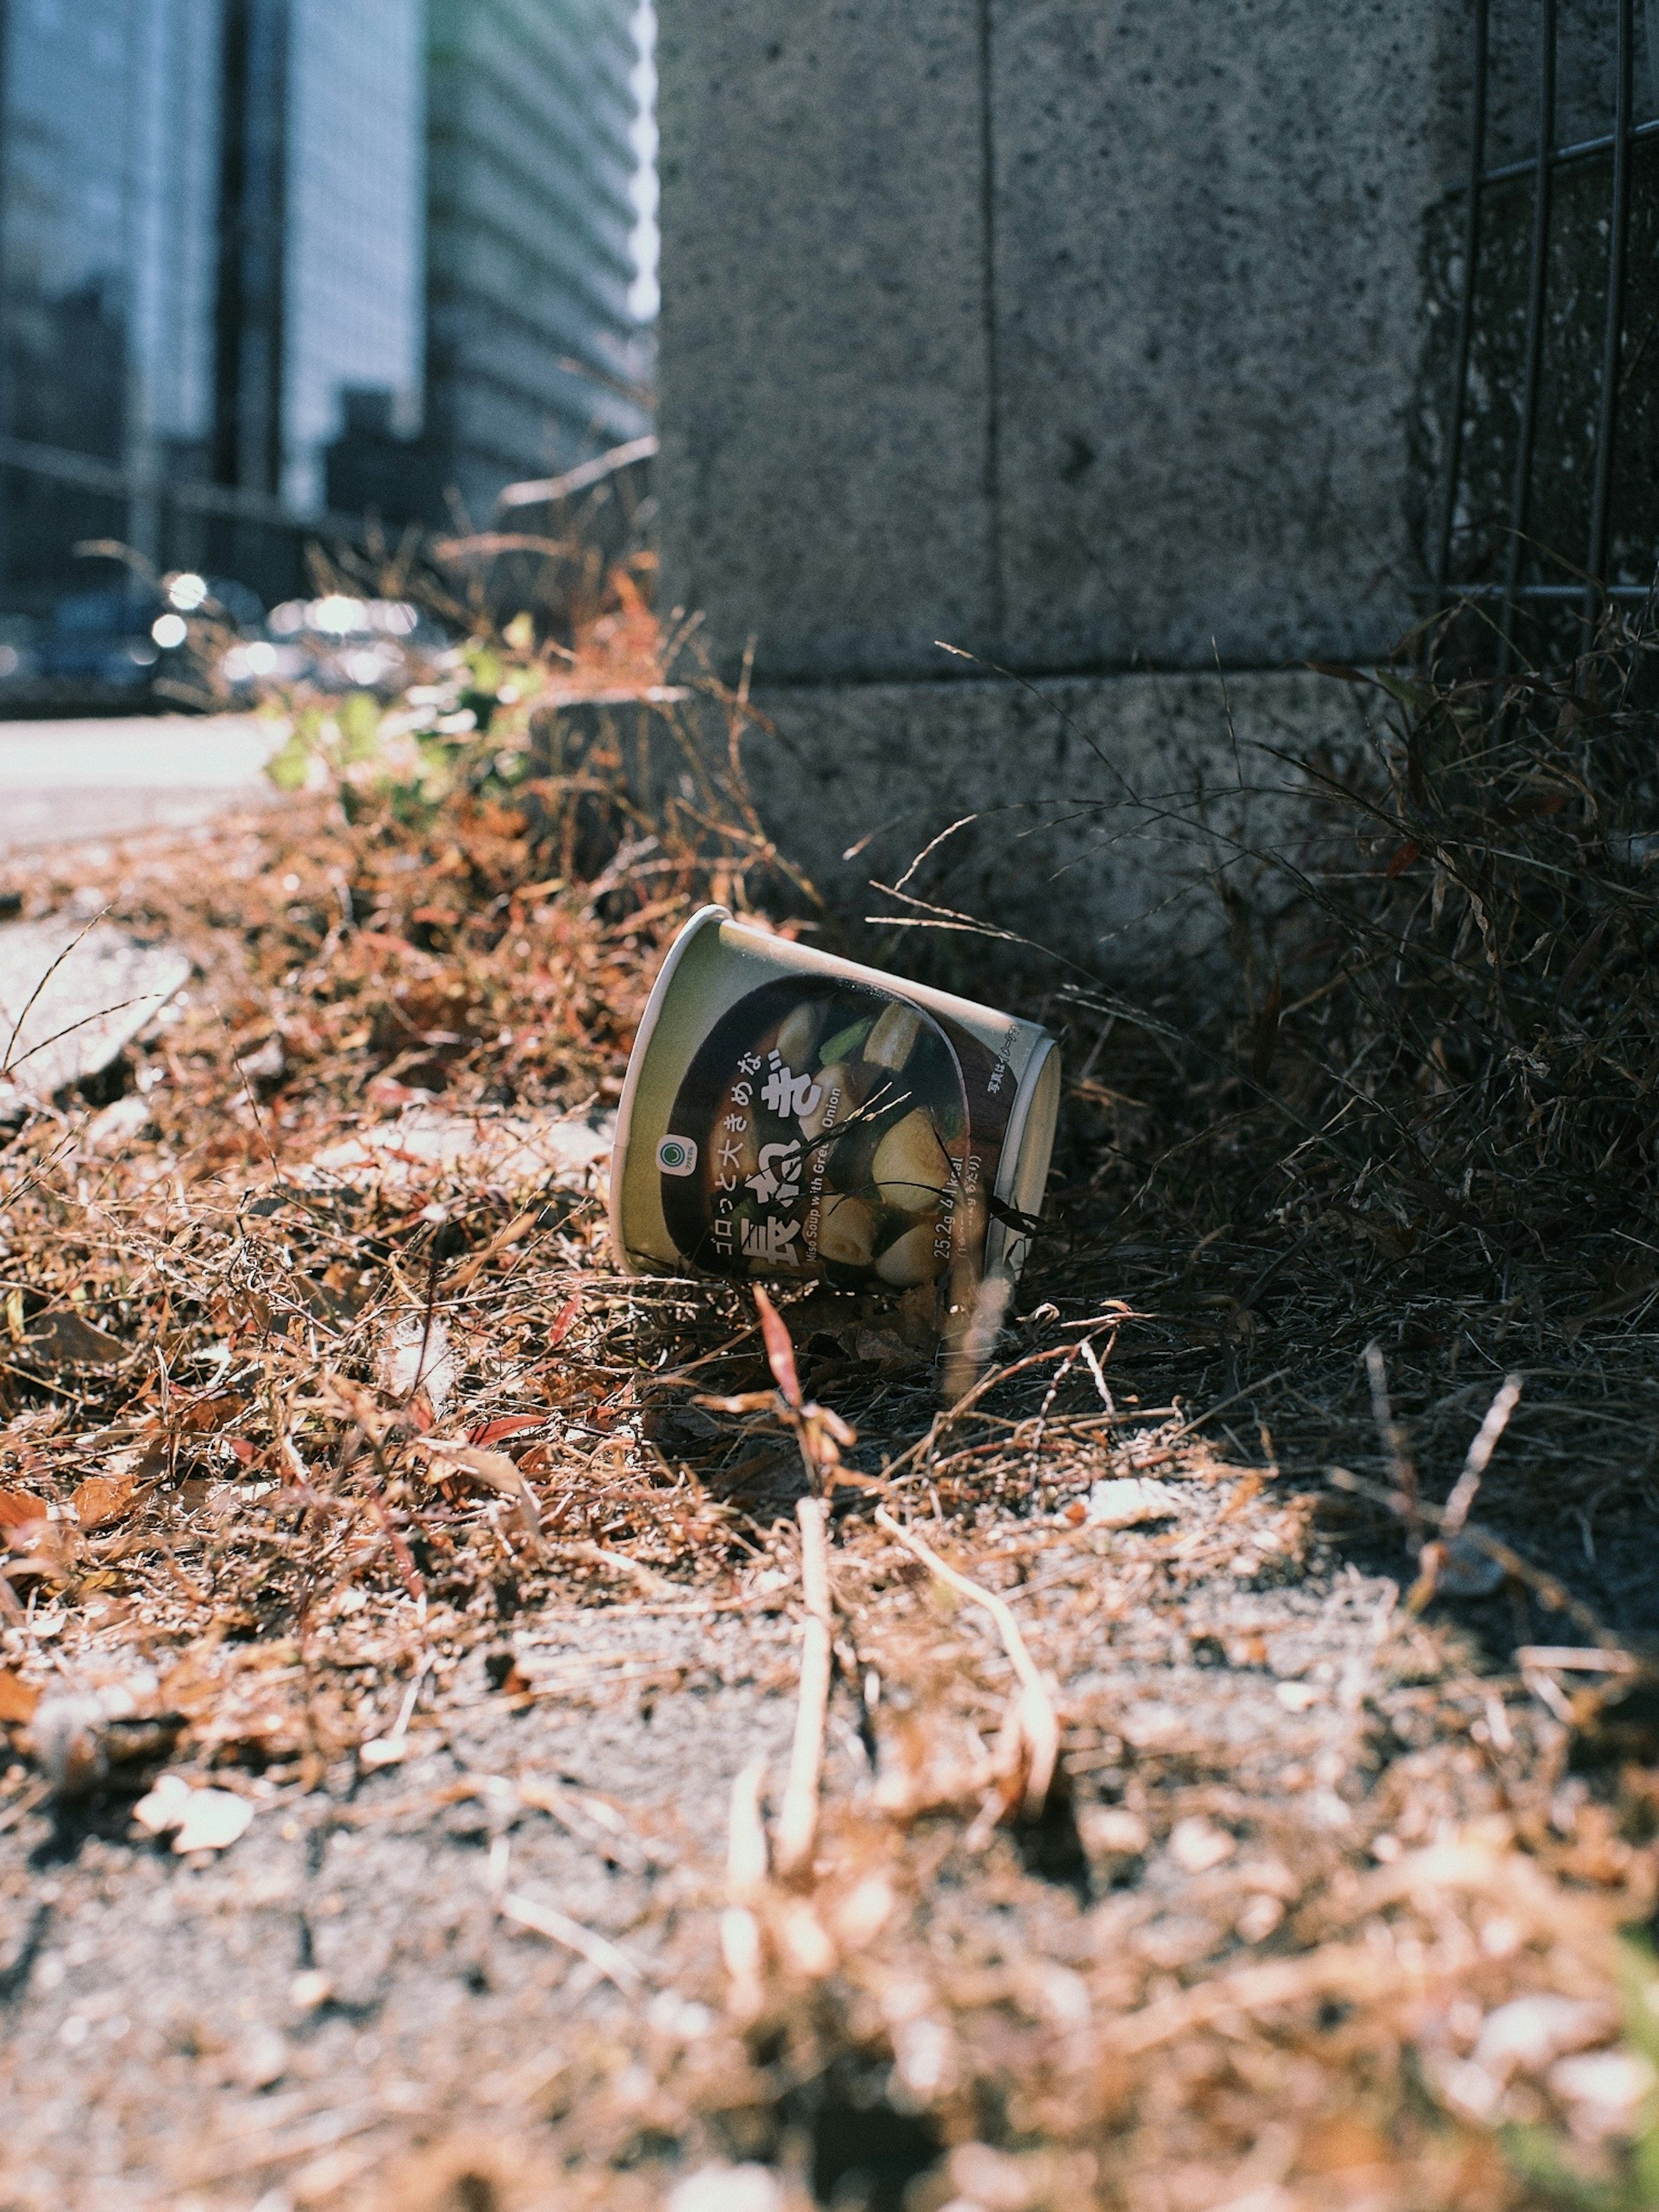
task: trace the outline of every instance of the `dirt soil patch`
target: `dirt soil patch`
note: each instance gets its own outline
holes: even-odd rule
[[[1325,1191],[1306,1222],[1240,1201],[1261,1171],[1243,1108],[1142,1024],[1103,1060],[1072,1006],[1077,1073],[1048,1235],[979,1390],[948,1410],[915,1314],[819,1291],[780,1302],[800,1397],[746,1290],[619,1277],[602,1228],[609,1116],[651,975],[699,898],[759,896],[775,861],[731,786],[688,802],[678,827],[629,820],[604,747],[534,791],[333,794],[178,839],[43,857],[12,872],[27,917],[80,912],[190,956],[191,981],[95,1089],[17,1111],[0,1165],[0,1717],[14,1747],[0,1787],[0,2203],[19,2212],[371,2205],[993,2212],[1289,2212],[1653,2202],[1655,1745],[1641,1632],[1653,1611],[1645,1401],[1591,1381],[1647,1367],[1629,1317],[1540,1319],[1504,1274],[1415,1289],[1401,1317],[1386,1214]],[[797,1449],[805,1403],[853,1429],[838,1471]],[[822,1741],[797,1718],[827,1681]]]

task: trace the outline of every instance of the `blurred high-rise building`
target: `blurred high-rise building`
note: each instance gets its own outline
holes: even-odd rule
[[[8,0],[0,56],[0,432],[12,443],[87,457],[104,469],[9,468],[0,503],[0,555],[9,586],[59,578],[76,538],[123,529],[142,540],[154,522],[142,489],[157,471],[204,475],[215,414],[214,317],[220,88],[217,46],[196,34],[201,9],[142,0]],[[131,474],[136,495],[125,514],[98,489],[101,480]]]
[[[343,428],[342,393],[356,387],[381,391],[394,425],[413,432],[422,416],[424,329],[424,93],[421,0],[289,0],[285,210],[288,301],[283,344],[283,495],[300,512],[313,512],[324,506],[324,450]]]
[[[390,520],[447,520],[459,503],[482,519],[502,483],[557,470],[643,430],[641,331],[629,313],[631,0],[0,0],[0,603],[42,605],[86,577],[76,542],[118,538],[149,560],[240,575],[270,598],[298,578],[304,520],[373,505]]]
[[[638,326],[629,311],[633,97],[632,0],[428,0],[428,415],[445,483],[455,487],[473,520],[487,520],[490,500],[507,480],[545,476],[648,428],[641,386],[647,372]]]

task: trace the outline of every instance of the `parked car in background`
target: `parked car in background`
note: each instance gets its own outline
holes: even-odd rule
[[[59,600],[35,635],[33,658],[36,679],[49,684],[85,688],[88,692],[128,694],[149,690],[169,647],[162,620],[167,606],[161,595],[147,588],[116,588],[78,592]],[[174,649],[185,642],[183,632],[173,642]]]
[[[198,641],[209,630],[218,642],[264,630],[264,610],[256,593],[234,579],[211,578],[186,569],[152,581],[125,572],[114,583],[63,594],[40,612],[0,615],[0,714],[88,714],[179,709],[204,698],[200,683]]]
[[[443,630],[411,602],[357,598],[336,592],[315,599],[287,601],[273,608],[258,636],[240,638],[223,650],[217,665],[219,677],[234,695],[254,697],[266,684],[303,684],[320,693],[334,696],[357,690],[390,696],[398,692],[448,640]]]
[[[110,714],[256,704],[270,686],[300,686],[325,697],[360,690],[390,698],[414,682],[451,643],[447,631],[412,602],[333,593],[281,603],[267,614],[257,594],[240,581],[184,569],[150,581],[125,575],[113,585],[64,595],[41,615],[0,615],[0,715]]]

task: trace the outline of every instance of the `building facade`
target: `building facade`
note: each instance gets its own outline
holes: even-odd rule
[[[315,513],[325,507],[325,449],[346,429],[343,395],[356,389],[381,392],[393,428],[412,434],[422,424],[425,333],[425,80],[421,0],[289,0],[291,73],[287,106],[289,322],[284,341],[282,495],[298,513]]]
[[[428,431],[444,484],[456,491],[464,518],[485,523],[495,495],[509,481],[547,477],[648,430],[648,355],[630,307],[634,98],[633,0],[428,0],[427,377]]]
[[[1638,27],[1659,34],[1659,10],[1619,0],[921,0],[789,9],[775,0],[662,0],[659,43],[663,304],[659,327],[661,599],[702,614],[702,641],[729,677],[745,665],[781,744],[755,747],[751,772],[769,828],[827,891],[867,911],[871,884],[900,882],[1041,937],[1163,953],[1184,915],[1207,929],[1221,857],[1280,841],[1249,812],[1286,782],[1283,755],[1350,739],[1363,694],[1309,674],[1304,663],[1376,660],[1437,600],[1437,580],[1582,596],[1596,453],[1611,458],[1598,576],[1641,599],[1659,549],[1654,237],[1659,234],[1659,86]],[[1609,246],[1626,232],[1622,369]],[[948,829],[922,885],[905,876],[912,856]]]
[[[629,310],[633,52],[629,0],[0,0],[0,605],[27,611],[87,583],[79,542],[117,538],[149,562],[239,576],[270,599],[293,588],[307,524],[375,507],[389,520],[450,523],[459,505],[486,519],[495,492],[641,433],[639,327]]]
[[[220,40],[200,36],[201,9],[187,0],[9,0],[0,20],[0,432],[9,441],[94,457],[141,480],[164,470],[197,477],[208,472],[215,416],[214,307],[216,293]],[[93,487],[15,468],[0,479],[0,559],[7,587],[59,583],[76,539],[120,529],[147,551],[154,550],[155,513],[142,498],[126,513]]]

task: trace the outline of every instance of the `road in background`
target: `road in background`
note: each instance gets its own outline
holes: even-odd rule
[[[263,773],[264,763],[282,740],[282,727],[247,714],[200,718],[179,716],[0,723],[0,854],[63,841],[192,825],[229,809],[270,802],[276,794]]]

